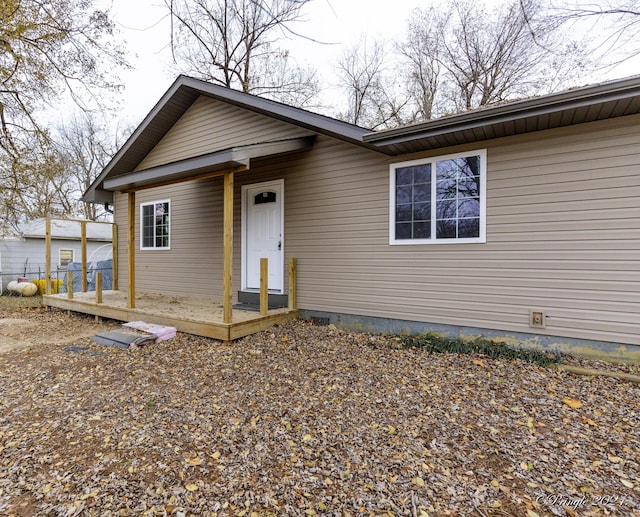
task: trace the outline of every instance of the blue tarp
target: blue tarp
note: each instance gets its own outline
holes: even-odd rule
[[[87,264],[87,291],[95,291],[95,272],[101,271],[103,276],[102,290],[108,290],[112,289],[112,259]],[[71,271],[73,275],[73,288],[74,292],[81,292],[82,288],[82,264],[77,262],[72,262],[67,264],[67,271]],[[60,293],[67,293],[67,275],[64,275],[63,284]]]

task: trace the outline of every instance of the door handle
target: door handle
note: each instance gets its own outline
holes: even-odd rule
[[[282,248],[282,244],[281,239],[278,244],[278,250],[281,250]]]

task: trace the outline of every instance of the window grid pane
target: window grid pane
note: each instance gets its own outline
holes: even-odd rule
[[[470,156],[436,162],[436,179],[437,183],[436,200],[436,239],[477,238],[480,234],[479,218],[480,214],[480,194],[479,156]]]
[[[169,248],[169,202],[158,202],[142,205],[142,244],[143,248]]]
[[[396,204],[395,211],[396,219],[395,236],[396,240],[426,239],[430,238],[431,230],[431,163],[416,166],[397,168],[395,172],[396,192]]]

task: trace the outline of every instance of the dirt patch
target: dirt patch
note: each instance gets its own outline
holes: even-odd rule
[[[65,311],[45,309],[39,306],[33,307],[6,307],[7,297],[3,297],[0,301],[0,354],[21,350],[31,347],[65,344],[90,337],[103,330],[119,327],[119,323],[108,320],[98,321],[92,316],[69,314]]]

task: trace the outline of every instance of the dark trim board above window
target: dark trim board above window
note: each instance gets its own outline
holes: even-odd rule
[[[391,164],[390,169],[390,245],[406,244],[481,243],[486,242],[486,150],[480,150]]]
[[[170,250],[170,208],[171,204],[170,200],[163,200],[140,204],[140,224],[141,228],[140,235],[140,250]]]

